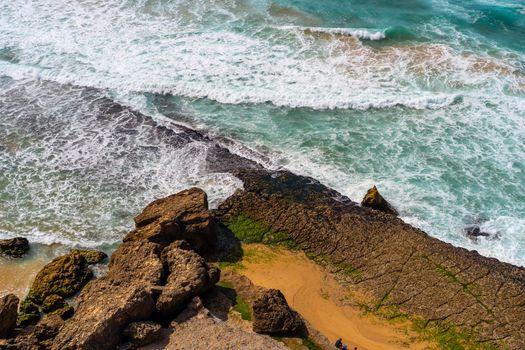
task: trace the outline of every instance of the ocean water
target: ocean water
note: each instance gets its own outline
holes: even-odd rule
[[[170,120],[200,130],[232,150],[272,168],[284,167],[301,174],[313,176],[358,202],[373,183],[398,208],[403,219],[440,239],[514,264],[525,265],[525,2],[521,0],[406,0],[402,1],[299,0],[13,0],[0,2],[0,236],[23,235],[38,241],[94,246],[116,242],[131,226],[131,217],[151,200],[195,184],[208,190],[213,207],[242,185],[233,176],[209,166],[209,143],[159,135],[158,127],[126,110],[112,111],[110,100],[129,107],[172,129]],[[474,241],[464,236],[464,227],[475,224],[491,235]]]

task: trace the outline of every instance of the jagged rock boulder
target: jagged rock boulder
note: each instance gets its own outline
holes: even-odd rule
[[[52,350],[60,350],[77,349],[92,350],[113,349],[120,341],[119,336],[126,325],[135,321],[148,319],[154,311],[154,302],[150,292],[145,289],[141,284],[127,284],[114,285],[104,277],[87,285],[78,297],[78,305],[74,316],[65,325],[55,339],[52,346]]]
[[[263,293],[259,299],[255,300],[252,306],[253,310],[253,316],[254,320],[253,325],[253,330],[258,333],[273,334],[282,334],[293,333],[302,331],[305,327],[304,323],[299,314],[290,308],[283,294],[278,289],[269,289]]]
[[[1,298],[0,299],[0,338],[5,338],[9,336],[15,327],[17,318],[17,313],[19,298],[12,294],[8,294]]]
[[[84,256],[74,252],[63,256],[59,256],[43,267],[37,275],[32,285],[27,298],[38,304],[42,303],[47,296],[54,294],[64,297],[69,297],[80,291],[85,284],[91,279],[93,275]]]
[[[70,253],[78,254],[82,255],[86,260],[86,262],[90,265],[97,264],[102,262],[107,258],[107,254],[101,251],[89,249],[73,249]]]
[[[208,209],[207,195],[203,190],[196,188],[192,188],[173,195],[153,201],[135,218],[136,228],[125,237],[124,241],[132,241],[145,239],[159,244],[166,245],[176,240],[185,240],[190,243],[193,249],[200,251],[206,250],[215,240],[214,223]]]
[[[77,299],[77,306],[75,314],[58,335],[53,345],[53,349],[111,349],[120,343],[120,337],[125,326],[132,322],[148,319],[154,311],[154,301],[151,287],[160,285],[163,275],[163,266],[160,259],[161,245],[144,240],[142,241],[132,241],[123,243],[112,255],[107,275],[88,284],[83,290]]]
[[[171,319],[182,309],[189,300],[195,296],[204,292],[217,283],[220,277],[220,270],[213,266],[208,265],[202,257],[193,251],[180,248],[181,242],[174,242],[163,250],[162,255],[162,259],[169,273],[167,280],[156,303],[156,309],[159,315],[164,319]]]
[[[162,328],[160,324],[154,322],[148,321],[142,322],[135,322],[131,323],[124,329],[123,333],[124,337],[131,345],[131,347],[138,347],[147,345],[152,343],[158,340],[161,336],[162,332]]]
[[[397,216],[398,214],[397,210],[388,202],[385,200],[379,192],[376,186],[374,186],[368,190],[361,203],[362,206],[370,208],[390,214]]]
[[[29,243],[27,239],[22,237],[15,237],[17,238],[10,239],[0,240],[0,254],[11,257],[16,258],[22,257],[24,255],[30,250]]]

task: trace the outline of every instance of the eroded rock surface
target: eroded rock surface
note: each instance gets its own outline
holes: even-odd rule
[[[320,260],[330,261],[344,279],[355,288],[375,297],[379,308],[393,306],[411,314],[419,316],[445,326],[453,324],[459,329],[477,334],[477,340],[521,350],[525,345],[525,269],[484,257],[473,251],[468,251],[440,241],[388,214],[360,206],[338,193],[324,186],[312,178],[297,176],[288,172],[242,171],[236,174],[244,183],[244,190],[239,190],[222,204],[215,214],[224,222],[242,215],[263,223],[274,232],[284,232],[292,238],[294,242]]]
[[[169,272],[169,276],[163,289],[156,303],[156,310],[163,319],[172,319],[192,297],[204,292],[217,283],[220,277],[220,271],[216,268],[207,264],[203,258],[192,250],[181,249],[178,241],[164,249],[162,257]]]
[[[258,333],[275,334],[284,334],[295,333],[303,331],[305,327],[304,323],[298,313],[292,310],[289,306],[283,294],[278,289],[270,289],[262,293],[261,297],[254,301],[253,306],[253,315],[254,319],[253,326],[253,330]]]
[[[0,338],[5,338],[11,334],[16,325],[17,316],[17,312],[19,300],[14,294],[8,294],[0,298]]]

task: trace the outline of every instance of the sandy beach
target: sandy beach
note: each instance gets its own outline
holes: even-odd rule
[[[247,259],[242,262],[243,268],[238,271],[249,278],[254,284],[268,288],[275,288],[280,289],[291,306],[297,311],[318,330],[332,341],[341,337],[351,350],[355,347],[364,350],[417,349],[425,349],[428,344],[410,341],[414,334],[407,334],[408,324],[393,324],[371,316],[363,316],[358,307],[343,305],[343,300],[349,296],[349,292],[342,287],[322,268],[310,260],[301,252],[292,252],[284,250],[276,250],[262,245],[248,245],[244,248],[257,256],[252,259]]]

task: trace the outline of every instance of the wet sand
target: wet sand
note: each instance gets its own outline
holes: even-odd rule
[[[310,260],[302,253],[283,250],[276,252],[270,248],[258,245],[246,246],[248,250],[256,249],[259,256],[266,255],[268,259],[247,259],[242,262],[243,268],[238,272],[251,279],[254,284],[269,288],[276,288],[282,291],[290,305],[331,341],[341,337],[351,350],[355,347],[361,350],[412,349],[425,349],[429,345],[422,343],[415,343],[409,338],[416,336],[407,331],[407,324],[393,324],[371,316],[363,316],[358,307],[354,306],[343,305],[342,300],[350,294],[334,280],[326,271]]]
[[[56,245],[47,246],[41,245],[32,245],[30,252],[27,256],[17,259],[8,259],[0,256],[0,296],[10,293],[17,295],[21,299],[25,297],[36,275],[41,268],[59,254],[63,253],[68,250],[62,246]]]

